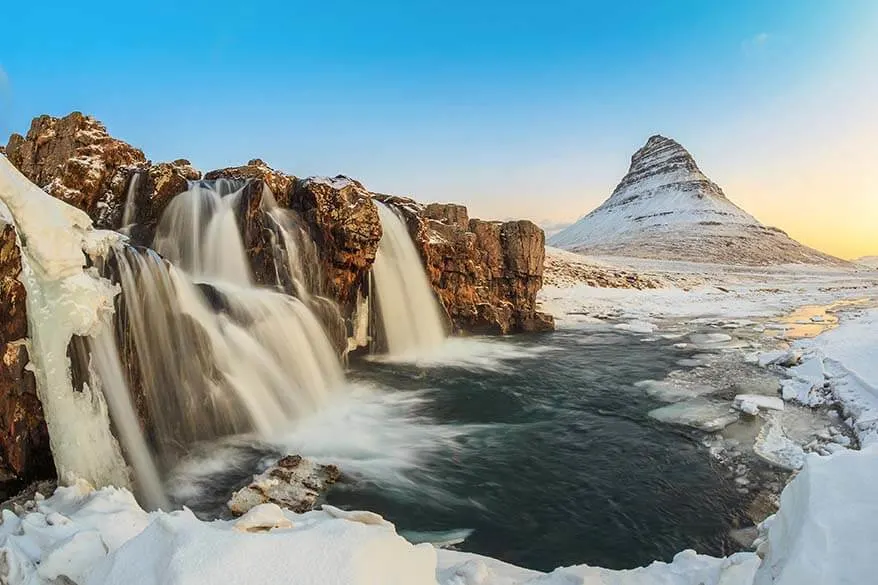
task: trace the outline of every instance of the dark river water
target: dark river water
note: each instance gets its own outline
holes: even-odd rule
[[[687,547],[706,554],[723,555],[735,550],[728,534],[743,503],[732,485],[721,477],[695,432],[657,422],[646,414],[661,404],[633,384],[644,379],[662,379],[687,354],[665,339],[642,340],[642,335],[606,330],[583,329],[509,338],[453,340],[445,356],[428,364],[389,363],[365,359],[353,360],[348,376],[353,389],[298,425],[276,453],[254,445],[215,453],[198,480],[188,479],[182,484],[190,496],[177,499],[202,512],[220,509],[230,493],[284,451],[338,464],[344,478],[328,492],[327,502],[343,508],[373,510],[395,523],[399,532],[413,541],[462,541],[455,547],[538,570],[583,563],[611,568],[630,568],[670,558]]]
[[[355,364],[351,377],[401,391],[427,389],[413,410],[431,422],[467,428],[447,449],[439,449],[406,474],[416,486],[437,488],[434,498],[428,488],[417,497],[399,497],[399,490],[383,490],[367,481],[343,484],[329,494],[329,503],[377,511],[395,523],[401,532],[438,532],[467,528],[473,531],[458,548],[540,570],[581,562],[613,568],[629,568],[660,559],[668,560],[685,547],[716,555],[728,554],[730,522],[740,504],[736,491],[718,475],[698,438],[679,428],[658,423],[646,415],[660,404],[632,384],[643,379],[662,379],[682,356],[667,340],[641,341],[638,335],[611,332],[563,331],[491,342],[509,347],[511,356],[489,369],[451,363],[429,367],[369,362]]]

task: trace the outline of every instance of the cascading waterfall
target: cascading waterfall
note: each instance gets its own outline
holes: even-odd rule
[[[123,210],[123,214],[120,232],[127,234],[132,226],[136,215],[136,197],[142,174],[139,172],[135,172],[130,176],[125,203]]]
[[[252,281],[246,253],[237,224],[235,212],[247,184],[243,181],[219,180],[215,182],[192,182],[188,191],[178,195],[171,201],[158,224],[153,246],[155,250],[173,264],[197,279],[221,280],[246,286],[251,285]]]
[[[100,387],[108,405],[110,414],[115,423],[119,438],[129,461],[135,472],[138,491],[146,508],[170,510],[160,478],[144,435],[140,431],[139,424],[113,334],[109,329],[105,328],[97,334],[89,338],[89,349],[97,376],[90,377],[92,384]]]
[[[389,351],[392,355],[415,355],[439,346],[443,342],[444,333],[438,305],[429,283],[421,260],[402,219],[389,206],[375,200],[383,231],[373,267],[373,284],[377,295],[383,328]]]
[[[246,182],[222,180],[215,182],[195,182],[169,204],[157,228],[153,250],[137,248],[121,242],[114,245],[103,267],[121,286],[117,320],[119,347],[114,336],[102,333],[90,341],[91,355],[126,453],[136,472],[139,490],[145,501],[152,507],[165,505],[158,472],[146,444],[157,453],[160,472],[168,471],[195,443],[253,431],[266,438],[288,429],[293,421],[316,410],[345,381],[339,360],[311,306],[338,308],[316,293],[321,275],[315,271],[316,251],[289,211],[278,209],[269,190],[263,193],[264,210],[275,238],[272,255],[283,260],[275,288],[255,286],[237,217],[247,186]],[[142,436],[131,397],[143,401],[149,437]],[[120,347],[127,360],[127,377],[119,359]]]

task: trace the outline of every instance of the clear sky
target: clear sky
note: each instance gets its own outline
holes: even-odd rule
[[[488,218],[528,217],[539,222],[573,221],[604,200],[627,169],[630,155],[652,134],[661,133],[681,141],[730,198],[767,224],[777,225],[806,243],[846,257],[878,253],[878,0],[600,1],[470,1],[170,2],[60,2],[45,0],[4,4],[0,29],[0,136],[25,131],[34,115],[79,110],[100,118],[114,135],[142,148],[155,161],[185,157],[204,170],[259,158],[296,175],[344,173],[359,178],[372,190],[411,195],[422,201],[457,201],[469,204],[472,215]]]

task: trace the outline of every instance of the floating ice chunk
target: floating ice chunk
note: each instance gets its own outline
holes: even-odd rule
[[[654,323],[638,320],[633,320],[626,323],[620,323],[615,325],[614,328],[617,329],[627,331],[634,333],[643,333],[641,334],[653,333],[657,327]]]
[[[428,543],[437,548],[446,548],[462,544],[474,531],[474,529],[466,528],[441,531],[405,531],[400,533],[406,540],[414,544]]]
[[[797,470],[801,468],[804,462],[805,453],[802,447],[787,437],[777,417],[771,417],[762,428],[754,445],[754,452],[764,460],[779,467],[790,470]]]
[[[698,345],[709,345],[727,342],[733,340],[730,335],[723,333],[698,333],[690,335],[691,342]]]
[[[759,408],[757,404],[749,401],[742,401],[738,402],[734,402],[733,407],[747,414],[752,416],[756,416],[759,412]]]
[[[822,358],[816,357],[812,357],[805,360],[799,365],[790,368],[789,371],[792,376],[798,379],[809,382],[814,385],[822,385],[825,378],[825,372]]]
[[[757,394],[739,394],[734,397],[732,407],[748,414],[754,415],[757,414],[760,408],[770,410],[784,410],[784,405],[783,400],[779,397],[759,395]]]
[[[712,391],[712,389],[705,387],[689,387],[664,380],[660,381],[656,380],[645,380],[634,383],[635,387],[643,389],[647,395],[663,402],[678,402],[696,397]]]
[[[699,397],[656,409],[649,412],[649,416],[661,422],[689,426],[707,432],[716,432],[735,422],[739,419],[739,413],[731,408],[728,402]]]
[[[789,367],[797,364],[801,358],[801,352],[784,350],[776,350],[760,353],[758,359],[758,364],[762,367],[766,367],[770,365],[780,365],[785,367]]]
[[[786,379],[781,382],[783,400],[788,401],[795,401],[807,406],[817,406],[825,402],[825,397],[820,393],[813,392],[815,386],[810,382],[797,379]]]

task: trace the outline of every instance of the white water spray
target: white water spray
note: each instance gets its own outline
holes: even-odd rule
[[[374,287],[377,294],[383,328],[390,353],[394,355],[416,355],[440,346],[445,338],[438,305],[431,288],[422,263],[404,223],[388,206],[376,201],[383,232],[373,267]]]

